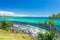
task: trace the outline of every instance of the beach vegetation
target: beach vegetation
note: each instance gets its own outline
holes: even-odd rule
[[[12,22],[4,21],[6,20],[0,22],[0,29],[7,30],[9,30],[11,26],[12,28],[13,24]]]
[[[38,25],[42,26],[43,24],[43,22],[39,21]]]
[[[34,39],[30,36],[26,34],[16,33],[12,33],[8,31],[4,30],[0,30],[0,40],[32,40]]]
[[[54,21],[52,20],[51,19],[48,23],[51,29],[54,25]]]
[[[51,29],[54,25],[55,24],[53,20],[49,20],[51,21],[39,22],[39,24],[38,22],[39,26],[49,25],[49,26]]]
[[[48,17],[51,19],[60,19],[60,13],[56,13],[58,14],[53,14],[50,16]]]
[[[13,27],[13,23],[8,21],[3,20],[3,21],[0,22],[0,40],[33,40],[35,38],[33,38],[27,34],[15,33],[16,32],[11,32],[8,30],[12,27],[13,30],[14,28]],[[18,31],[17,30],[17,32],[18,32]]]
[[[54,31],[50,31],[50,32],[43,33],[39,32],[38,35],[38,39],[41,40],[54,40],[55,32]]]

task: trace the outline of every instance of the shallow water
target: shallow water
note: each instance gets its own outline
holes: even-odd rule
[[[12,21],[23,22],[34,24],[38,24],[39,21],[43,21],[42,22],[46,21],[50,21],[51,20],[47,17],[3,17],[5,18],[0,18],[0,20],[5,20]],[[57,28],[60,28],[60,20],[56,19],[54,19],[55,24]]]

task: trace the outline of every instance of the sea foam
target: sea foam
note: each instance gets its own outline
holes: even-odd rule
[[[45,32],[47,31],[43,29],[38,27],[39,26],[28,25],[18,24],[14,24],[14,28],[15,27],[19,28],[17,29],[20,30],[34,37],[36,37],[38,32],[46,33]]]

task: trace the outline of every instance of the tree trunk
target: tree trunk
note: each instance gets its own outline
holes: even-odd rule
[[[52,25],[50,25],[50,30],[52,27]]]

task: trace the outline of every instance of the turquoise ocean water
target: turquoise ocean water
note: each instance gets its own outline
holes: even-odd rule
[[[43,21],[42,22],[46,21],[50,21],[51,20],[47,17],[3,17],[5,18],[0,17],[0,20],[4,20],[11,21],[23,22],[34,24],[38,24],[39,21]],[[60,28],[60,20],[56,19],[54,19],[55,24],[57,28]]]

